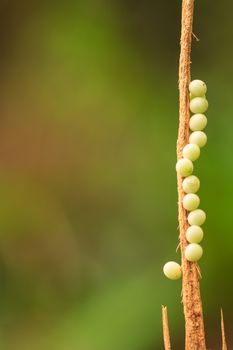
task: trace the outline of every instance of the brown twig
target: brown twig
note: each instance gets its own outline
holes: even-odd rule
[[[168,317],[167,311],[167,307],[163,306],[162,307],[162,316],[163,330],[164,348],[166,350],[171,350],[171,346],[169,330]]]
[[[221,325],[222,341],[222,350],[226,350],[228,349],[226,339],[225,331],[224,320],[223,311],[221,308]]]
[[[178,204],[179,215],[180,245],[181,249],[183,274],[182,297],[185,320],[185,350],[206,350],[205,340],[205,336],[200,288],[198,269],[196,263],[191,263],[186,260],[184,254],[187,243],[185,236],[185,233],[188,227],[186,210],[182,207],[182,201],[184,196],[184,192],[182,188],[182,177],[178,175],[178,195],[179,199]],[[182,158],[182,151],[184,147],[188,142],[189,134],[189,121],[190,117],[189,106],[189,93],[188,88],[190,81],[190,69],[191,53],[192,31],[194,8],[194,0],[183,0],[182,5],[182,19],[181,42],[181,47],[179,73],[179,89],[180,95],[179,118],[179,128],[177,146],[177,157],[178,159]]]

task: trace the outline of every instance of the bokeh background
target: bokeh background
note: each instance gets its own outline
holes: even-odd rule
[[[162,265],[168,260],[179,260],[180,256],[175,251],[178,243],[176,177],[174,168],[176,160],[175,150],[178,124],[178,69],[181,1],[97,0],[0,0],[0,349],[7,350],[159,350],[163,348],[161,322],[161,304],[168,305],[173,349],[183,349],[184,326],[181,301],[181,283],[166,280],[162,272]],[[196,1],[194,32],[201,40],[193,42],[192,65],[192,77],[204,79],[208,84],[209,113],[208,144],[196,166],[196,173],[201,179],[200,194],[203,208],[209,213],[205,227],[204,256],[201,262],[203,303],[209,349],[220,349],[220,307],[224,309],[228,341],[233,349],[233,208],[232,204],[233,192],[233,87],[233,44],[232,1]]]

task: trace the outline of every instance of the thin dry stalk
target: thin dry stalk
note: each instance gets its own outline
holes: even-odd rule
[[[223,311],[221,308],[221,325],[222,341],[222,350],[226,350],[228,349],[226,340],[225,329],[224,320]]]
[[[187,217],[187,213],[182,205],[182,201],[185,194],[182,188],[182,177],[178,175],[178,195],[179,225],[180,235],[179,235],[181,251],[183,273],[182,296],[185,320],[185,350],[206,350],[202,305],[200,291],[200,277],[196,263],[191,263],[186,260],[184,254],[187,243],[185,236],[185,233],[188,227]],[[190,117],[189,106],[189,93],[188,88],[190,81],[190,72],[192,33],[193,18],[194,10],[194,0],[183,0],[182,5],[182,19],[181,42],[181,47],[179,73],[179,89],[180,95],[179,118],[179,128],[177,146],[177,157],[178,159],[182,158],[182,151],[184,147],[188,142],[189,136],[189,121]]]
[[[163,330],[164,348],[166,350],[171,350],[171,346],[169,330],[168,316],[167,311],[167,307],[163,306],[162,307],[162,316]]]

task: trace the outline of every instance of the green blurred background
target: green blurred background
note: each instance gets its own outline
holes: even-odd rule
[[[0,0],[0,7],[0,284],[0,349],[8,350],[163,350],[161,322],[161,304],[167,304],[169,311],[172,342],[175,349],[183,349],[184,325],[181,301],[181,283],[166,280],[162,272],[162,265],[168,260],[180,260],[180,255],[174,252],[178,243],[176,177],[174,167],[176,160],[175,150],[178,124],[178,69],[181,1],[97,0],[56,1],[50,0]],[[233,3],[225,0],[219,2],[196,0],[194,32],[202,40],[193,42],[192,77],[204,79],[208,84],[209,113],[208,144],[196,166],[196,173],[201,179],[201,202],[209,217],[205,226],[204,257],[201,262],[202,276],[202,292],[209,349],[220,349],[220,307],[224,309],[228,340],[233,349],[233,204],[233,101],[232,97],[233,61],[233,26],[232,19]]]

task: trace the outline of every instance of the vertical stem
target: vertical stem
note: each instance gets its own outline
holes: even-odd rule
[[[167,307],[163,306],[162,307],[162,314],[163,332],[164,346],[164,350],[171,350],[171,346],[169,330],[168,317],[167,311]]]
[[[200,289],[200,277],[197,264],[188,262],[186,259],[184,254],[187,243],[185,236],[186,231],[188,227],[187,217],[187,213],[182,205],[182,201],[185,194],[182,188],[182,177],[178,175],[178,194],[179,226],[180,233],[179,237],[181,250],[183,275],[182,294],[185,322],[185,350],[206,350],[204,325]],[[190,81],[190,68],[192,35],[192,31],[194,8],[194,0],[182,0],[182,19],[181,42],[180,62],[179,71],[179,91],[180,95],[179,114],[179,128],[177,144],[177,157],[178,159],[182,158],[182,148],[188,143],[189,133],[189,121],[190,117],[189,106],[189,93],[188,88]]]
[[[225,329],[224,320],[223,311],[221,308],[221,325],[222,341],[222,350],[226,350],[228,349],[226,340]]]

